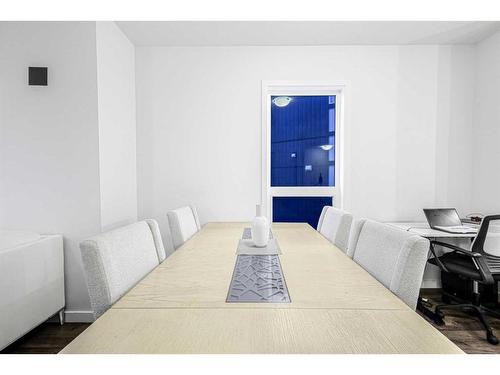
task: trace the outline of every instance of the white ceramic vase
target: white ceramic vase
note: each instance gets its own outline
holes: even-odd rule
[[[256,205],[256,216],[253,220],[251,229],[252,239],[256,247],[263,247],[267,246],[269,239],[269,223],[267,218],[262,215],[262,209],[261,205]]]

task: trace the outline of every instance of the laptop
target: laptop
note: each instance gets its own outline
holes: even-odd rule
[[[437,209],[423,209],[424,212],[430,227],[434,229],[450,233],[459,234],[474,234],[478,232],[478,229],[471,226],[463,225],[457,212],[455,208],[441,208]]]

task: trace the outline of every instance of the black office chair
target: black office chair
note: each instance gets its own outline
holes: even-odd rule
[[[500,215],[492,215],[484,217],[476,237],[473,242],[470,250],[465,250],[459,247],[438,241],[431,241],[430,247],[434,258],[429,259],[429,263],[439,266],[442,272],[448,272],[467,280],[472,280],[473,286],[472,301],[468,301],[443,291],[443,304],[436,307],[434,321],[438,324],[444,324],[442,311],[447,309],[471,311],[477,315],[487,333],[487,340],[490,344],[497,345],[499,341],[486,319],[485,314],[500,319],[500,313],[482,305],[479,292],[479,283],[487,285],[500,281]],[[453,250],[438,257],[434,248],[435,244]],[[491,254],[492,250],[496,251],[495,255]]]

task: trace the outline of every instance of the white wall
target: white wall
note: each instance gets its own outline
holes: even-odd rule
[[[66,288],[66,304],[71,311],[89,310],[89,299],[82,269],[78,244],[81,239],[100,231],[99,161],[97,111],[95,24],[90,22],[66,23],[0,22],[0,227],[31,230],[43,233],[64,233]],[[27,66],[48,66],[48,87],[27,86]]]
[[[437,197],[436,201],[437,205],[456,207],[461,214],[466,215],[475,209],[472,200],[472,184],[473,153],[471,143],[474,129],[475,67],[475,46],[466,46],[458,47],[442,46],[440,50],[440,73],[438,79],[438,123],[444,125],[437,128],[437,159],[444,161],[436,171],[436,183]]]
[[[457,46],[232,47],[136,48],[137,124],[137,146],[135,151],[134,69],[134,49],[113,23],[73,22],[24,23],[1,22],[0,35],[0,228],[29,229],[44,233],[64,233],[67,305],[72,312],[88,311],[89,303],[78,246],[81,239],[135,219],[137,210],[140,217],[156,217],[161,221],[163,234],[167,236],[165,211],[189,203],[197,204],[202,221],[249,220],[260,197],[261,80],[340,81],[349,84],[346,98],[344,207],[357,215],[383,220],[420,220],[422,206],[457,206],[461,213],[499,211],[500,173],[497,168],[500,112],[497,102],[500,84],[500,38],[498,34],[475,47]],[[27,66],[49,66],[49,87],[28,87]],[[477,106],[471,105],[477,92]]]
[[[474,132],[473,163],[473,201],[476,212],[495,214],[500,214],[500,31],[482,42],[477,47],[477,55],[476,76],[477,82],[475,107],[476,111]]]
[[[475,46],[454,47],[450,46],[440,46],[438,51],[437,96],[437,126],[435,130],[435,150],[436,166],[434,171],[435,177],[435,203],[428,206],[447,207],[456,207],[459,213],[465,216],[474,211],[472,199],[472,138],[474,126],[473,120],[474,108],[472,104],[474,100],[475,74]],[[439,267],[427,264],[422,287],[427,288],[441,287]],[[470,245],[470,241],[458,239],[452,242],[456,245],[466,247]]]
[[[223,220],[249,220],[254,214],[254,204],[260,200],[260,140],[261,118],[260,97],[261,80],[271,80],[347,82],[346,98],[344,207],[358,216],[366,216],[381,220],[406,220],[423,219],[421,207],[442,204],[469,208],[469,198],[463,194],[464,184],[456,185],[462,178],[461,160],[467,160],[467,156],[461,156],[472,116],[472,107],[462,104],[470,101],[473,90],[474,48],[465,46],[338,46],[329,47],[140,47],[136,49],[138,202],[139,216],[163,218],[166,210],[191,202],[198,206],[201,222]]]
[[[97,67],[98,101],[99,136],[99,153],[101,209],[101,227],[105,231],[137,220],[136,150],[135,71],[135,48],[114,22],[97,22],[96,27]]]
[[[89,299],[78,245],[81,240],[112,227],[137,220],[135,98],[135,65],[134,48],[113,22],[0,22],[0,228],[27,229],[42,233],[59,233],[64,234],[66,306],[68,320],[83,321],[92,318]],[[27,66],[48,66],[48,87],[27,86]]]

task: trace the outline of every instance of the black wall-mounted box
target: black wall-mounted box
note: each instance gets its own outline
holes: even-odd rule
[[[29,85],[43,86],[47,86],[48,82],[47,84],[48,68],[46,67],[29,67],[28,76],[29,74]]]

